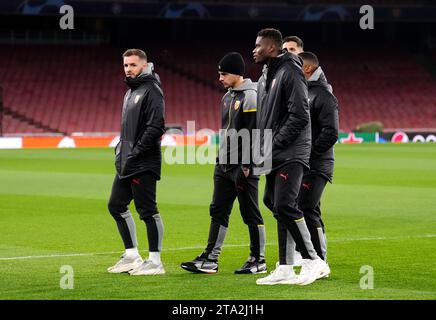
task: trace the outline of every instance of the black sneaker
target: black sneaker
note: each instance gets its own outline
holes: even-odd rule
[[[185,270],[196,273],[203,273],[212,274],[217,273],[218,269],[218,262],[215,260],[208,259],[205,255],[206,254],[200,254],[202,255],[196,257],[194,260],[187,262],[181,263],[181,267]]]
[[[267,267],[265,261],[265,260],[258,261],[254,258],[250,257],[248,261],[246,261],[242,267],[236,270],[235,269],[235,274],[259,274],[266,273],[267,271]]]

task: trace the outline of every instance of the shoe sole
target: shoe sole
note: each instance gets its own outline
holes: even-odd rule
[[[280,284],[293,285],[298,284],[293,281],[286,280],[284,281],[272,282],[260,283],[256,282],[257,285],[276,285]]]
[[[141,272],[135,273],[128,273],[132,276],[139,276],[154,275],[160,275],[165,274],[165,271],[164,270],[160,271],[151,273],[139,273]]]
[[[194,269],[181,265],[181,268],[185,270],[194,273],[198,273],[211,274],[215,274],[219,271],[217,270],[195,269]]]
[[[142,264],[138,264],[133,266],[123,268],[123,269],[118,270],[114,271],[114,269],[112,269],[108,268],[107,271],[109,273],[117,274],[118,273],[127,273],[139,266]]]
[[[124,271],[114,271],[110,270],[106,271],[109,273],[116,274],[124,273],[128,273],[135,268],[131,268],[133,269],[129,269]]]
[[[238,271],[240,272],[236,271],[233,273],[237,274],[262,274],[267,273],[267,270],[263,270],[265,271],[252,272],[250,271],[244,272]]]
[[[218,272],[218,270],[201,269],[200,269],[198,270],[202,273],[210,274],[214,274]]]

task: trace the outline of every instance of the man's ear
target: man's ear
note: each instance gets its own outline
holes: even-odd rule
[[[146,61],[145,61],[142,68],[142,71],[145,71],[146,70],[148,66],[148,62]]]
[[[270,55],[273,55],[277,48],[275,44],[271,41],[270,42],[268,47],[268,51]],[[280,49],[279,50],[280,52]]]

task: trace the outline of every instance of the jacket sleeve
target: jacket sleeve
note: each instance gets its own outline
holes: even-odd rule
[[[282,90],[285,96],[284,100],[286,104],[288,115],[287,113],[287,118],[275,136],[273,140],[273,148],[283,148],[292,143],[300,134],[309,122],[310,118],[308,103],[308,96],[307,83],[302,70],[296,66],[292,66],[292,68],[284,73],[282,85]]]
[[[257,96],[256,91],[252,90],[247,90],[245,96],[243,106],[243,115],[245,128],[249,131],[250,135],[250,164],[243,164],[242,166],[249,169],[252,165],[253,144],[252,137],[253,137],[252,132],[253,129],[256,129],[256,124],[257,102]]]
[[[146,123],[146,128],[144,132],[138,141],[131,153],[132,156],[135,156],[146,153],[151,147],[155,146],[157,140],[163,135],[165,131],[164,116],[164,101],[163,94],[160,88],[155,85],[153,85],[149,92],[147,99],[143,100],[144,113],[143,118]]]
[[[331,148],[337,142],[338,136],[339,125],[338,104],[337,99],[333,95],[329,94],[323,94],[325,95],[318,96],[314,102],[315,104],[314,108],[319,110],[317,119],[312,119],[318,123],[320,129],[320,133],[317,138],[317,139],[312,142],[312,154],[319,155],[325,152]]]

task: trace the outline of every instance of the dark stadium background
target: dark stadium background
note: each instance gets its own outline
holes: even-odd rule
[[[3,104],[1,115],[1,134],[6,137],[29,135],[88,133],[115,134],[119,130],[120,100],[125,89],[120,56],[126,48],[135,47],[144,48],[161,79],[166,96],[166,125],[186,129],[186,120],[195,120],[197,129],[206,128],[219,129],[218,104],[223,92],[217,80],[216,63],[227,51],[239,51],[244,55],[247,65],[246,75],[257,81],[261,68],[253,64],[251,52],[257,33],[261,28],[272,27],[280,29],[284,36],[297,35],[303,39],[306,51],[312,51],[316,53],[340,103],[340,129],[344,133],[355,131],[378,131],[377,140],[382,141],[389,140],[396,131],[401,130],[411,137],[424,131],[424,140],[436,127],[436,33],[435,29],[436,7],[429,1],[347,1],[345,6],[332,1],[319,0],[317,5],[306,1],[175,1],[171,2],[149,1],[20,0],[0,2],[0,84],[2,88]],[[70,3],[75,11],[74,30],[61,30],[59,26],[59,6]],[[375,16],[375,29],[363,30],[359,26],[359,7],[364,4],[373,5]]]

